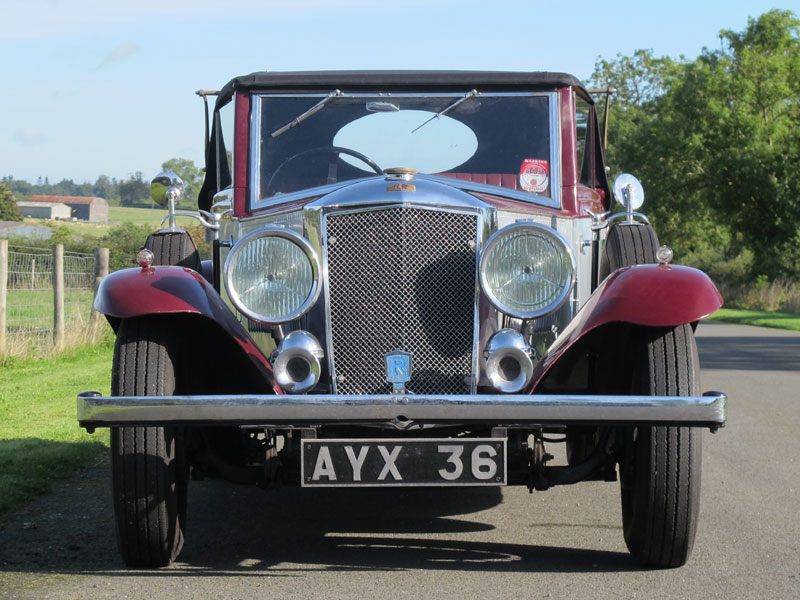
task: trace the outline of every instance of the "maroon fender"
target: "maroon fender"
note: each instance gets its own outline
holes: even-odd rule
[[[608,323],[619,322],[652,327],[672,327],[695,322],[713,313],[722,306],[723,300],[715,285],[705,273],[690,267],[648,264],[625,267],[617,270],[602,282],[576,316],[536,366],[532,379],[534,387],[557,360],[578,340],[591,330]]]
[[[253,363],[271,383],[276,393],[284,393],[274,381],[271,364],[212,286],[197,271],[177,266],[157,266],[146,268],[134,268],[117,271],[104,278],[99,287],[94,306],[97,311],[112,319],[122,319],[157,314],[195,314],[213,320],[237,343]]]

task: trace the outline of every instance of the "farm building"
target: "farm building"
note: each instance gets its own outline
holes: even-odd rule
[[[40,219],[70,219],[72,215],[71,208],[65,204],[56,202],[18,202],[17,206],[24,217]]]
[[[30,198],[28,202],[45,203],[61,203],[70,207],[71,211],[71,216],[80,220],[84,220],[104,223],[108,221],[108,203],[104,198],[94,197],[62,196],[35,195]]]

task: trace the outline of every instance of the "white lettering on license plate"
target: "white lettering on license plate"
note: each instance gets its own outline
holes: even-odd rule
[[[441,439],[377,440],[303,440],[302,455],[302,486],[391,486],[506,485],[506,439],[496,438],[467,440]]]

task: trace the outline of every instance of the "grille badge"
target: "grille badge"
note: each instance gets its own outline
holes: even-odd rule
[[[412,354],[398,349],[390,352],[385,355],[386,372],[386,380],[393,385],[393,393],[400,394],[406,393],[405,384],[411,380],[412,364]]]

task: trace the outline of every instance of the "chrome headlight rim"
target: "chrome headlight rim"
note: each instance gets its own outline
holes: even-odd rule
[[[575,283],[576,260],[569,243],[554,229],[532,221],[524,221],[511,224],[497,231],[490,237],[482,251],[479,268],[479,276],[481,289],[493,306],[503,313],[515,318],[526,320],[538,318],[551,313],[560,308],[567,299],[573,288]],[[566,260],[568,273],[564,284],[552,302],[543,308],[529,311],[523,311],[506,304],[496,296],[487,279],[487,263],[495,247],[509,236],[524,230],[532,230],[550,239],[558,248]]]
[[[318,255],[307,239],[294,231],[284,227],[268,225],[244,236],[236,242],[227,257],[224,266],[224,285],[229,298],[239,312],[251,320],[265,325],[276,326],[296,320],[303,316],[318,300],[321,290],[321,263]],[[304,302],[292,313],[275,318],[271,318],[250,310],[242,301],[232,281],[232,266],[242,250],[255,240],[264,237],[277,237],[285,239],[297,245],[308,259],[312,270],[312,284],[310,292]]]

